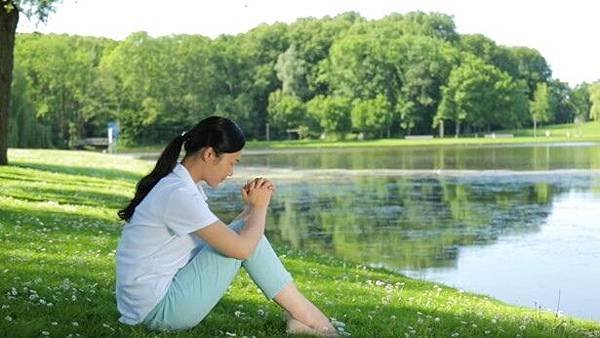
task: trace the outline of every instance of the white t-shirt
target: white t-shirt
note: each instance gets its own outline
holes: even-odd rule
[[[211,211],[206,202],[207,198],[201,186],[195,184],[186,168],[178,163],[172,172],[160,180],[136,208],[129,222],[125,224],[116,254],[116,296],[118,309],[121,314],[119,321],[126,324],[133,325],[140,323],[164,296],[174,276],[205,244],[202,240],[192,233],[219,220]]]

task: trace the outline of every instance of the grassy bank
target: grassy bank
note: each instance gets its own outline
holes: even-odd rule
[[[141,327],[130,327],[119,324],[114,297],[114,255],[121,228],[115,216],[116,210],[127,201],[138,178],[148,169],[148,163],[100,154],[79,152],[28,150],[10,150],[9,155],[12,165],[0,168],[0,325],[0,336],[13,337],[35,336],[88,337],[112,336],[133,337],[172,336],[182,337],[285,336],[285,326],[277,306],[267,302],[244,272],[237,277],[227,295],[201,324],[192,330],[171,334],[150,332]],[[345,330],[355,337],[477,337],[481,336],[514,337],[600,337],[600,324],[546,312],[507,305],[492,299],[335,259],[279,246],[277,250],[302,291],[330,316],[345,324]]]
[[[246,149],[253,150],[276,149],[317,148],[353,148],[419,146],[479,145],[500,144],[517,144],[575,142],[600,142],[600,122],[590,122],[579,125],[567,124],[544,126],[538,128],[536,138],[532,129],[508,130],[495,132],[499,134],[513,134],[515,137],[508,138],[464,137],[456,138],[449,136],[444,138],[422,139],[393,139],[334,141],[312,140],[253,141],[248,142]],[[148,146],[119,146],[119,153],[153,153],[160,152],[165,145],[150,145]],[[545,136],[547,129],[550,136]]]

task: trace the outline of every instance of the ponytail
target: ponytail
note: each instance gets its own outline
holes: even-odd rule
[[[226,153],[233,153],[242,149],[245,144],[245,138],[240,128],[232,121],[228,119],[216,116],[211,116],[201,121],[193,128],[189,131],[178,136],[170,142],[161,154],[153,170],[139,181],[136,186],[136,191],[134,197],[124,209],[118,211],[118,217],[128,222],[133,215],[135,209],[161,179],[169,174],[175,167],[181,151],[182,146],[185,144],[185,151],[187,156],[196,152],[207,146],[212,147],[217,154]]]
[[[175,168],[182,146],[185,141],[185,135],[180,135],[171,141],[161,154],[152,172],[143,178],[137,183],[135,196],[126,207],[118,212],[118,215],[120,219],[127,221],[132,217],[134,211],[137,206],[160,180],[171,172]]]

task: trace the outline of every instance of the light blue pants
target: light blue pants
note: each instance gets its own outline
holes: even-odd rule
[[[273,298],[287,285],[292,281],[291,275],[284,267],[267,239],[263,236],[250,258],[243,261],[222,255],[213,248],[207,245],[185,266],[177,272],[165,296],[158,304],[146,317],[143,322],[149,329],[178,330],[186,329],[196,326],[221,299],[242,265],[269,300]],[[228,225],[237,232],[242,229],[245,223],[242,219]]]

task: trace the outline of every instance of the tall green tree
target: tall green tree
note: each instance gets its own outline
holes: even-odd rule
[[[385,96],[379,93],[374,99],[354,102],[351,114],[352,126],[356,129],[368,133],[380,133],[376,136],[382,137],[386,131],[388,136],[390,136],[390,128],[394,113],[393,109]]]
[[[297,96],[284,94],[282,90],[278,90],[270,94],[268,111],[269,115],[269,122],[273,132],[273,136],[284,136],[287,129],[298,128],[302,126],[308,127],[311,124],[308,118],[305,105]]]
[[[590,111],[590,119],[596,121],[600,121],[600,82],[593,84],[589,87],[589,98],[591,106]]]
[[[503,120],[508,121],[517,125],[527,109],[525,84],[521,82],[514,82],[508,74],[476,57],[469,54],[464,54],[464,60],[460,66],[452,70],[447,84],[443,88],[443,97],[434,119],[434,127],[441,126],[445,119],[452,121],[455,126],[455,137],[461,133],[461,124],[466,123],[480,130],[489,128],[489,124]]]
[[[524,47],[514,47],[510,49],[511,51],[513,61],[516,65],[516,75],[512,76],[518,80],[525,80],[529,89],[529,99],[531,100],[537,88],[537,83],[544,82],[548,83],[551,78],[552,73],[544,57],[537,50]]]
[[[12,76],[14,61],[14,51],[16,30],[19,19],[19,13],[22,13],[29,17],[34,17],[43,22],[54,8],[55,0],[2,0],[0,3],[0,165],[8,165],[7,153],[8,141],[8,127],[11,108],[11,90]]]
[[[307,62],[300,58],[295,45],[292,44],[287,51],[281,54],[278,58],[275,68],[277,72],[277,76],[282,83],[282,93],[285,95],[292,95],[304,100],[308,99],[310,94],[307,79]]]
[[[576,118],[581,122],[586,121],[590,118],[590,101],[589,84],[584,82],[576,86],[573,91],[571,97],[571,101],[574,107],[575,113]]]
[[[558,124],[571,123],[573,122],[576,115],[576,111],[572,97],[574,92],[566,82],[562,82],[556,79],[552,79],[549,83],[550,103],[550,108],[551,116],[549,122]]]
[[[547,83],[538,83],[534,95],[533,100],[530,101],[530,110],[533,123],[534,131],[534,137],[537,136],[536,131],[538,122],[545,122],[549,121],[551,117],[550,104],[550,95]]]
[[[307,103],[307,109],[308,113],[317,119],[325,132],[333,133],[338,136],[344,138],[346,133],[350,132],[351,128],[351,109],[350,102],[347,98],[336,96],[331,96],[327,97],[323,96],[317,96]]]
[[[106,125],[106,119],[99,118],[105,111],[104,107],[103,92],[99,86],[100,77],[98,71],[98,66],[103,55],[104,49],[114,45],[105,39],[51,34],[47,35],[31,34],[33,35],[18,35],[15,53],[15,66],[20,68],[27,80],[27,94],[34,104],[35,114],[38,120],[51,127],[52,131],[52,144],[59,147],[66,147],[68,143],[87,134],[90,129],[95,129],[89,124],[93,124],[97,127]]]
[[[12,109],[10,117],[9,132],[9,146],[13,147],[30,148],[45,148],[53,146],[52,137],[51,126],[40,123],[36,116],[36,111],[32,100],[28,81],[22,70],[15,66],[12,87],[12,98],[11,105]]]

